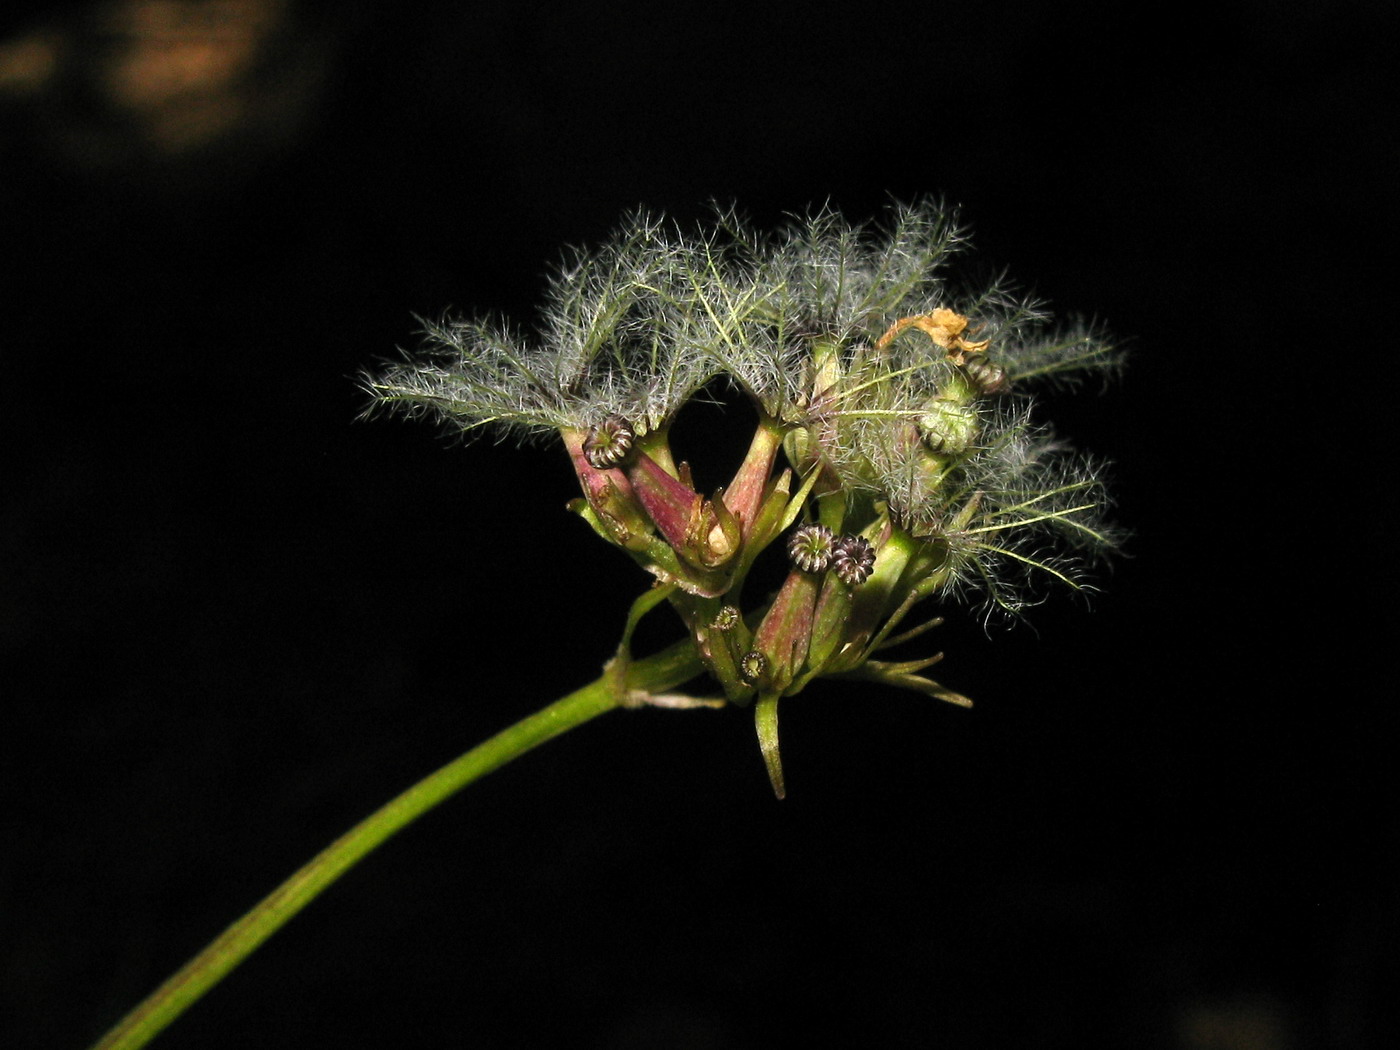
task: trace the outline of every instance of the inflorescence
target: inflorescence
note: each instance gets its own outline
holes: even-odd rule
[[[561,435],[583,490],[571,508],[655,577],[684,622],[701,660],[733,703],[755,702],[760,739],[776,791],[783,793],[777,746],[776,703],[821,675],[878,680],[965,705],[969,701],[919,673],[939,658],[890,662],[874,656],[938,622],[893,634],[915,604],[926,598],[982,591],[990,608],[1018,612],[1040,577],[1080,587],[1082,567],[1113,544],[1099,466],[1070,452],[1032,421],[1030,393],[1038,384],[1116,368],[1118,354],[1088,327],[1050,328],[1043,309],[997,285],[968,293],[947,285],[944,266],[965,240],[953,214],[928,204],[894,208],[884,229],[849,224],[828,209],[766,237],[726,214],[704,235],[685,236],[648,217],[633,218],[602,250],[578,256],[554,276],[536,341],[479,321],[428,323],[422,354],[366,381],[376,403],[442,419],[461,429]],[[689,466],[673,459],[669,435],[683,405],[721,382],[744,395],[758,413],[749,448],[728,485],[708,494],[695,490]],[[786,532],[790,572],[776,593],[748,603],[742,589],[756,558]]]

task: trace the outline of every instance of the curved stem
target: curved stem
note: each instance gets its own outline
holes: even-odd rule
[[[620,705],[627,697],[619,696],[607,672],[595,681],[528,716],[424,778],[352,828],[302,867],[189,961],[95,1044],[92,1050],[134,1050],[145,1045],[354,864],[400,830],[477,779],[506,764],[535,747]],[[626,688],[649,693],[676,687],[701,671],[693,646],[685,641],[627,667]]]

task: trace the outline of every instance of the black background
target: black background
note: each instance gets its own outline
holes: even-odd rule
[[[613,713],[474,786],[364,862],[159,1039],[164,1047],[468,1046],[723,1047],[793,1046],[1267,1048],[1389,1046],[1400,1022],[1394,693],[1389,667],[1393,457],[1388,453],[1396,143],[1381,72],[1396,21],[1389,5],[1221,3],[1206,14],[1092,3],[766,5],[743,11],[630,3],[517,5],[510,14],[451,4],[298,6],[280,61],[318,70],[286,126],[172,159],[119,147],[130,130],[82,86],[111,40],[83,29],[83,7],[6,15],[12,37],[47,23],[75,32],[69,86],[4,100],[0,407],[0,1045],[81,1047],[314,851],[420,775],[597,673],[644,578],[563,509],[574,483],[559,449],[446,442],[428,426],[356,419],[364,404],[353,376],[415,341],[413,313],[500,313],[526,322],[562,246],[595,243],[638,204],[694,220],[712,199],[735,202],[762,225],[827,199],[855,219],[922,194],[958,203],[975,231],[969,276],[1006,269],[1061,310],[1103,319],[1132,349],[1123,381],[1045,404],[1062,434],[1113,460],[1118,519],[1134,534],[1091,602],[1057,596],[1009,631],[950,606],[939,678],[978,700],[971,713],[903,694],[822,684],[783,706],[789,799],[771,798],[746,711]]]

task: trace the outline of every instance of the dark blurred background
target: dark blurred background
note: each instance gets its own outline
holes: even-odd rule
[[[425,425],[360,420],[355,374],[415,342],[413,313],[497,313],[525,322],[563,246],[594,244],[637,204],[695,220],[712,199],[735,202],[761,225],[825,200],[860,220],[895,200],[931,194],[961,205],[976,234],[968,276],[1007,270],[1062,311],[1101,319],[1132,348],[1123,382],[1044,405],[1066,437],[1113,460],[1119,518],[1134,536],[1091,602],[1057,596],[1017,627],[985,631],[970,610],[948,608],[940,679],[978,700],[970,713],[906,694],[821,685],[783,706],[789,799],[772,799],[746,711],[615,713],[472,787],[357,868],[159,1039],[159,1047],[526,1046],[736,1048],[802,1045],[1213,1050],[1390,1047],[1400,1027],[1394,687],[1390,666],[1390,403],[1379,394],[1393,367],[1396,135],[1383,72],[1397,29],[1393,4],[1222,2],[1206,13],[1091,2],[716,5],[112,0],[6,6],[0,28],[0,742],[0,1046],[81,1048],[292,869],[406,784],[598,672],[642,575],[563,510],[575,487],[559,449],[450,443]]]

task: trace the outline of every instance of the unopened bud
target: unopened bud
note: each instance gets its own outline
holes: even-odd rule
[[[755,650],[750,650],[740,661],[740,673],[747,682],[755,683],[761,680],[766,673],[769,665],[766,657],[761,653]]]
[[[711,629],[722,632],[732,630],[740,621],[740,612],[734,605],[725,605],[717,612],[710,625]]]
[[[976,436],[979,422],[976,410],[968,405],[953,400],[939,400],[930,404],[928,408],[918,419],[918,427],[925,443],[931,452],[956,455],[964,452]]]
[[[627,421],[618,416],[610,416],[598,425],[590,428],[582,444],[582,450],[590,465],[599,470],[615,467],[624,460],[633,445],[634,433]]]
[[[837,576],[849,586],[857,586],[870,577],[875,563],[875,553],[873,545],[867,540],[859,536],[849,535],[840,537],[835,541],[833,551],[833,568]]]
[[[1010,391],[1012,383],[1005,369],[981,353],[967,357],[963,366],[967,378],[977,391],[984,396],[999,395]]]
[[[835,538],[831,530],[821,524],[809,524],[797,529],[792,535],[788,544],[788,552],[794,564],[804,572],[815,573],[825,572],[831,563],[834,548]]]

